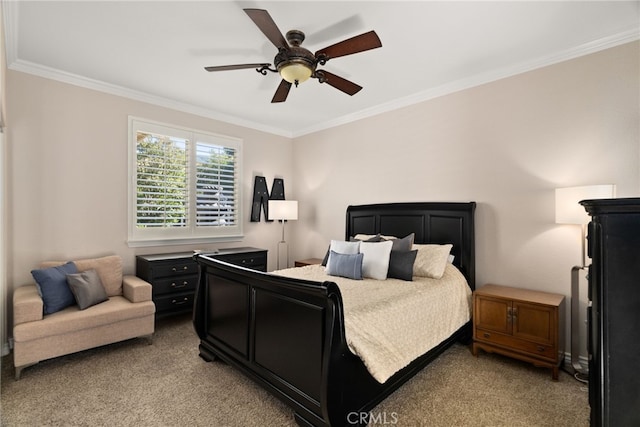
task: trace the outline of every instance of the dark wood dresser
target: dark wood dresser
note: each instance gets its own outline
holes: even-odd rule
[[[592,217],[588,230],[588,254],[593,259],[589,271],[589,298],[592,304],[588,309],[589,398],[591,409],[591,426],[640,426],[640,373],[637,368],[640,355],[640,198],[588,200],[580,202]]]
[[[198,265],[193,258],[194,252],[183,252],[148,255],[140,255],[136,257],[136,275],[150,283],[153,287],[152,298],[156,306],[156,319],[181,313],[189,312],[193,310],[194,295],[198,281]],[[221,249],[217,252],[208,255],[219,260],[261,271],[267,271],[267,250],[250,247]]]

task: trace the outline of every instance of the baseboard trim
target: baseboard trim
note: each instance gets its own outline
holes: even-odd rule
[[[587,373],[588,373],[588,358],[585,356],[581,355],[578,357],[578,361],[582,369],[582,372]],[[564,366],[571,367],[571,353],[567,352],[565,352]]]
[[[10,352],[10,347],[9,343],[6,342],[2,344],[1,349],[1,356],[5,356],[9,354]]]

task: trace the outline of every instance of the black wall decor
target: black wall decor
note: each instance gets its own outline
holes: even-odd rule
[[[254,187],[251,217],[250,222],[259,222],[261,218],[261,211],[264,211],[265,217],[265,221],[271,222],[268,215],[268,200],[285,200],[284,181],[282,178],[275,178],[272,185],[271,194],[269,194],[265,177],[260,176],[256,176],[254,180]]]

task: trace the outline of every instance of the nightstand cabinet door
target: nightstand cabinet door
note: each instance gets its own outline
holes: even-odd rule
[[[511,334],[510,314],[512,309],[512,303],[508,300],[478,295],[475,301],[477,308],[475,311],[477,314],[474,320],[477,329],[487,330],[507,334]]]
[[[553,345],[556,340],[556,326],[558,323],[558,319],[556,319],[557,311],[554,307],[515,301],[514,302],[512,318],[513,328],[513,336],[525,340],[539,343],[545,345]]]

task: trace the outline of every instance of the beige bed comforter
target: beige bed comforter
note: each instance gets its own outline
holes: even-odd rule
[[[338,284],[342,295],[345,315],[345,331],[347,343],[351,351],[361,358],[372,376],[381,383],[415,359],[439,344],[471,319],[471,291],[462,273],[448,263],[442,279],[432,279],[424,277],[414,277],[414,281],[410,282],[395,279],[379,280],[354,280],[326,275],[323,266],[314,265],[277,271],[273,274],[316,281],[332,281]]]

